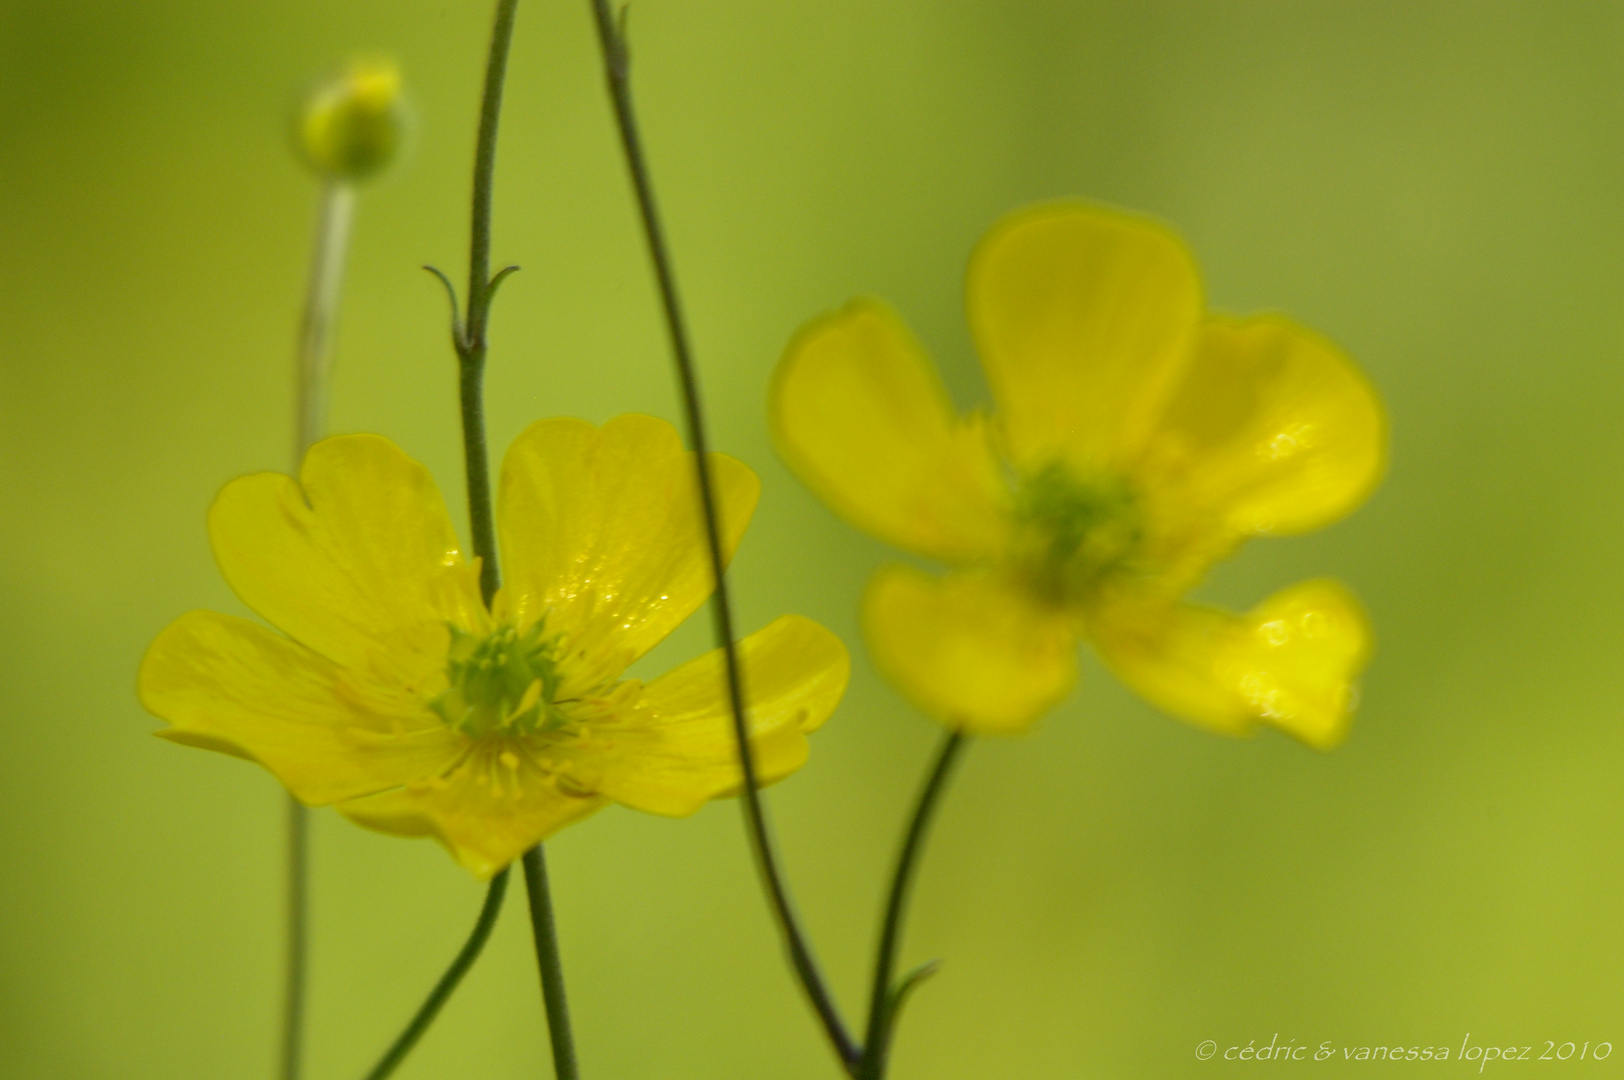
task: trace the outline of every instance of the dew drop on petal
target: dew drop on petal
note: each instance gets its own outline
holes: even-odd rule
[[[1280,461],[1297,455],[1313,448],[1316,441],[1314,425],[1299,423],[1277,433],[1266,442],[1264,450],[1265,456],[1274,461]]]

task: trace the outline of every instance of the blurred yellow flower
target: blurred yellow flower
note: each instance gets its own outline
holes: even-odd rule
[[[161,736],[259,761],[308,805],[332,804],[361,824],[399,835],[436,837],[473,873],[488,877],[559,828],[612,801],[657,814],[686,815],[741,784],[719,650],[644,684],[621,674],[703,603],[712,585],[691,460],[670,424],[630,414],[598,428],[570,418],[541,421],[522,434],[508,453],[500,480],[497,521],[507,580],[488,612],[478,593],[478,561],[465,561],[441,497],[426,470],[383,437],[331,437],[310,449],[298,480],[268,472],[228,483],[210,511],[210,535],[219,566],[237,595],[284,634],[247,620],[204,611],[190,612],[164,630],[148,651],[138,680],[142,703],[172,725]],[[764,782],[783,778],[805,762],[808,733],[826,720],[844,691],[849,664],[839,639],[808,619],[788,615],[740,642],[756,758]],[[754,509],[760,484],[748,467],[719,453],[710,458],[729,555]]]
[[[1009,216],[988,232],[971,260],[967,282],[968,318],[997,409],[959,417],[921,347],[894,313],[877,301],[858,300],[805,326],[791,343],[771,385],[770,420],[779,451],[802,480],[851,523],[901,549],[952,567],[944,578],[895,564],[879,570],[864,596],[863,627],[876,665],[921,707],[947,724],[977,733],[1018,732],[1066,695],[1074,682],[1077,642],[1089,638],[1111,668],[1144,697],[1172,714],[1221,732],[1242,734],[1266,722],[1324,750],[1344,738],[1369,646],[1368,624],[1352,595],[1336,583],[1318,579],[1286,589],[1239,616],[1181,601],[1211,565],[1252,535],[1301,533],[1336,521],[1366,498],[1385,466],[1386,428],[1381,405],[1367,380],[1332,343],[1277,315],[1232,319],[1206,314],[1194,262],[1179,238],[1147,220],[1075,202],[1035,207]]]
[[[297,119],[297,145],[307,161],[320,175],[345,182],[367,181],[380,173],[398,156],[410,124],[399,70],[391,59],[357,59],[312,90]]]

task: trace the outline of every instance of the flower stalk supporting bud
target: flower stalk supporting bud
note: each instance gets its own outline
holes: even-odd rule
[[[293,470],[297,472],[308,448],[324,436],[331,352],[354,213],[356,183],[376,175],[392,162],[403,136],[405,117],[398,70],[387,61],[356,62],[310,94],[298,119],[298,150],[323,181],[307,291],[298,343]],[[282,1080],[297,1080],[301,1072],[303,1018],[308,962],[308,868],[309,824],[307,808],[290,796],[286,805],[286,944],[284,1001],[279,1073]]]

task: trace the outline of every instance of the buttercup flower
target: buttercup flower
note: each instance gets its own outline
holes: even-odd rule
[[[192,611],[165,629],[146,655],[138,683],[143,704],[171,725],[162,737],[257,760],[308,805],[332,804],[361,824],[399,835],[437,837],[470,871],[487,878],[559,828],[613,801],[648,812],[684,816],[741,784],[719,650],[644,684],[622,673],[705,601],[712,586],[691,460],[668,423],[631,414],[597,427],[572,419],[542,420],[520,436],[507,455],[500,479],[497,524],[506,582],[488,611],[480,598],[477,560],[465,560],[440,495],[426,470],[381,436],[329,438],[310,449],[298,480],[270,472],[227,484],[209,514],[210,539],[224,576],[243,601],[284,633],[219,613]],[[844,691],[849,664],[839,639],[808,619],[787,615],[739,643],[755,753],[763,781],[779,780],[807,757],[806,734],[825,721]],[[710,458],[729,555],[754,509],[760,482],[746,466],[718,453]]]
[[[880,569],[863,598],[864,631],[877,666],[922,708],[950,725],[979,733],[1018,732],[1067,694],[1074,682],[1077,643],[1086,637],[1126,683],[1163,710],[1217,731],[1240,734],[1269,723],[1322,750],[1343,739],[1369,649],[1368,626],[1353,596],[1332,581],[1314,580],[1288,588],[1239,616],[1181,601],[1210,566],[1252,535],[1302,533],[1337,520],[1365,499],[1385,465],[1386,422],[1374,391],[1350,361],[1330,342],[1278,315],[1234,319],[1206,314],[1194,262],[1177,236],[1143,219],[1088,205],[1061,203],[1018,212],[993,227],[972,257],[967,280],[968,317],[997,411],[958,417],[925,354],[898,317],[877,301],[860,300],[808,324],[791,343],[772,383],[769,415],[780,452],[800,478],[849,522],[906,551],[952,567],[944,578],[899,564]]]

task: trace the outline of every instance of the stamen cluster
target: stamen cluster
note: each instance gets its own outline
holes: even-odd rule
[[[1121,478],[1104,474],[1085,478],[1064,463],[1055,461],[1023,480],[1016,490],[1017,558],[1023,576],[1045,602],[1065,607],[1086,602],[1106,577],[1130,564],[1142,535],[1140,512],[1130,489]]]
[[[429,706],[449,727],[476,738],[492,734],[525,735],[557,729],[567,722],[554,704],[559,678],[556,662],[556,638],[544,637],[544,623],[538,622],[522,635],[513,626],[504,626],[483,637],[450,625],[451,641],[447,662],[448,689],[431,701]]]

